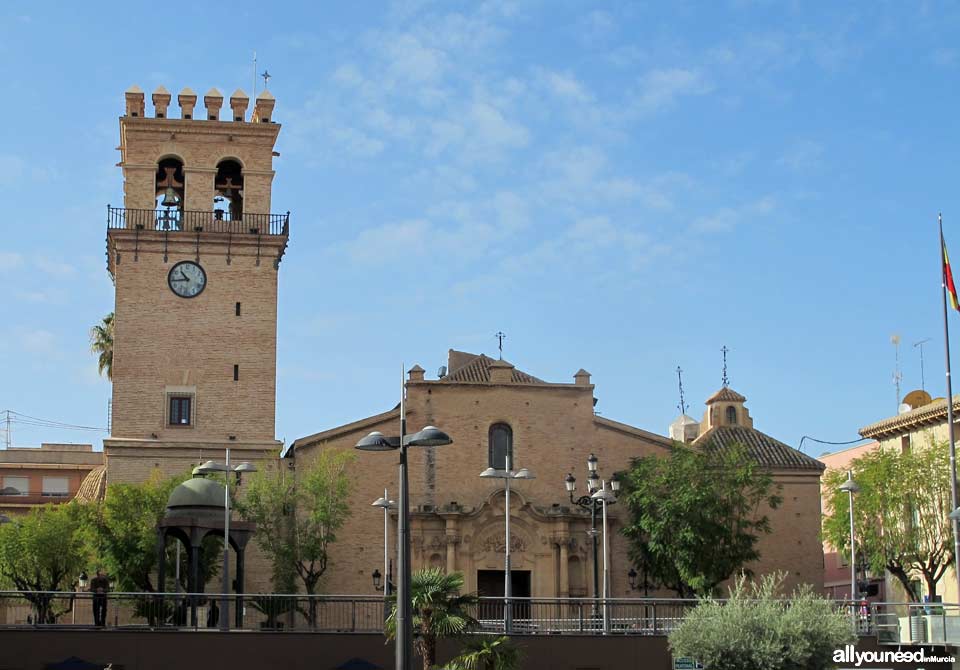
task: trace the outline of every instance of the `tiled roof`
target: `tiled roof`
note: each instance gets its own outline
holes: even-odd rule
[[[490,382],[489,365],[497,363],[506,363],[506,361],[499,361],[482,354],[478,355],[468,354],[464,352],[450,352],[458,354],[449,358],[451,363],[455,361],[461,364],[456,369],[452,369],[440,381],[449,383],[466,382]],[[512,382],[518,384],[544,384],[545,382],[529,374],[514,368],[512,372]],[[473,358],[465,358],[469,356]]]
[[[106,465],[100,465],[95,467],[84,477],[74,498],[79,502],[97,502],[103,500],[106,488]]]
[[[755,429],[741,426],[719,426],[711,429],[696,439],[694,444],[706,451],[718,453],[730,448],[737,444],[743,445],[761,466],[772,468],[811,470],[824,470],[824,464],[778,440]]]
[[[745,402],[746,398],[742,395],[734,391],[728,387],[723,387],[707,399],[706,404],[708,405],[718,401],[741,402]]]
[[[904,413],[867,425],[859,430],[860,436],[868,438],[876,438],[908,432],[912,429],[926,425],[946,423],[947,405],[945,398],[938,398],[930,403]],[[954,396],[953,405],[955,420],[960,409],[960,396]]]

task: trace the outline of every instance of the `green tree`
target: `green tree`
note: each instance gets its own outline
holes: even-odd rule
[[[257,543],[272,561],[274,578],[288,584],[291,572],[297,575],[307,595],[316,595],[320,580],[328,568],[330,548],[350,512],[348,503],[349,483],[346,466],[354,457],[349,451],[322,450],[315,460],[291,474],[279,469],[255,473],[237,505],[243,518],[256,524],[257,530],[255,536]],[[316,600],[310,597],[308,610],[303,613],[312,627],[317,617]]]
[[[112,380],[113,349],[114,333],[114,311],[104,316],[100,323],[92,327],[90,331],[91,352],[98,355],[98,371],[101,375],[105,374],[108,379]]]
[[[954,560],[952,532],[948,515],[951,510],[949,451],[946,442],[931,442],[927,447],[905,452],[879,448],[852,461],[849,467],[860,490],[854,497],[854,515],[858,560],[862,558],[873,572],[882,574],[886,570],[898,580],[910,600],[919,601],[920,595],[912,582],[917,575],[924,580],[928,594],[936,594],[937,584]],[[829,513],[823,518],[823,535],[832,546],[850,554],[849,494],[837,490],[847,477],[846,470],[832,470],[825,473],[822,486],[828,497],[827,506]]]
[[[783,573],[764,576],[759,582],[748,585],[746,577],[740,576],[730,590],[729,599],[725,602],[709,598],[701,600],[669,636],[669,644],[674,657],[691,657],[711,670],[823,670],[835,667],[833,652],[856,639],[849,612],[835,606],[828,600],[814,593],[809,584],[797,589],[789,599],[782,598],[780,592],[784,578]]]
[[[76,502],[62,505],[48,505],[33,509],[30,513],[11,522],[0,525],[0,577],[19,591],[34,607],[37,623],[55,623],[58,617],[70,610],[70,606],[57,610],[54,596],[50,592],[75,590],[78,577],[87,564],[88,552],[83,533],[83,515]]]
[[[479,623],[468,613],[468,609],[479,601],[474,594],[460,594],[464,581],[462,573],[456,572],[448,574],[437,568],[426,568],[412,574],[410,591],[414,645],[423,662],[423,670],[430,670],[436,663],[437,643],[439,639],[460,636]],[[393,595],[393,609],[387,620],[385,629],[388,639],[394,639],[396,635],[396,599]]]
[[[469,640],[461,654],[445,665],[446,670],[517,670],[521,667],[522,653],[516,646],[512,644],[508,636],[477,635]]]
[[[769,517],[765,513],[766,508],[776,508],[781,502],[769,473],[763,470],[741,445],[717,453],[704,451],[678,443],[664,456],[649,456],[634,459],[628,472],[621,479],[625,489],[622,497],[631,517],[621,532],[630,540],[630,555],[635,565],[644,569],[652,582],[672,590],[682,597],[712,594],[718,585],[760,557],[756,547],[759,536],[771,532]]]

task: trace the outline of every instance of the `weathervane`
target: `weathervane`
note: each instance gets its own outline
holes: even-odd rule
[[[264,90],[266,90],[268,85],[268,80],[273,77],[272,76],[266,69],[260,75],[264,80]]]
[[[726,388],[729,384],[728,376],[727,371],[727,354],[730,350],[724,345],[721,350],[723,357],[722,387]]]
[[[678,407],[682,415],[686,413],[687,406],[684,399],[684,393],[682,383],[682,369],[678,366],[676,370],[678,377],[678,385],[679,389],[680,403]]]
[[[499,330],[494,336],[498,339],[499,357],[501,361],[503,358],[503,341],[506,337],[506,334]]]

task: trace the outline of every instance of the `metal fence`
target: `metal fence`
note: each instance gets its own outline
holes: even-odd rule
[[[218,594],[154,593],[111,593],[106,596],[105,627],[113,629],[194,630],[223,628],[226,622],[230,630],[360,633],[382,633],[390,604],[382,596],[251,594],[227,596],[229,622],[221,620],[224,596]],[[697,601],[691,600],[651,598],[606,599],[577,598],[511,598],[512,633],[530,635],[635,635],[664,636],[676,628]],[[866,603],[836,602],[838,610],[848,612],[860,636],[875,636],[881,644],[960,644],[960,604]],[[0,591],[0,627],[95,627],[93,596],[89,593]],[[480,632],[504,632],[504,599],[483,597],[467,612],[478,621]]]
[[[224,218],[223,212],[213,211],[186,211],[175,208],[152,210],[107,207],[107,230],[124,229],[145,230],[165,232],[205,232],[240,234],[285,235],[289,233],[289,212],[282,214],[245,213],[235,219]]]

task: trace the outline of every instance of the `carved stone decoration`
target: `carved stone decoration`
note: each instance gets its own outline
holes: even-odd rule
[[[430,548],[435,550],[445,547],[446,543],[441,536],[434,535],[431,539],[429,545]]]
[[[484,540],[480,546],[481,550],[489,552],[500,553],[505,553],[505,538],[502,536],[491,535]],[[527,551],[527,544],[523,538],[513,533],[510,544],[511,553],[520,553]]]

